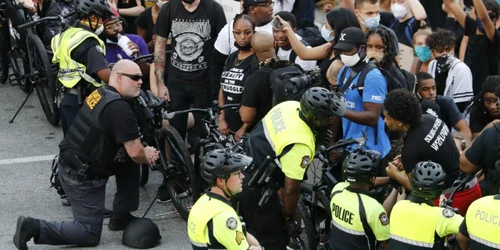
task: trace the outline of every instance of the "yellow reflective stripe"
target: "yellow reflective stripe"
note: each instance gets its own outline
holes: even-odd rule
[[[435,244],[431,243],[423,242],[410,239],[398,236],[398,235],[391,234],[391,239],[392,239],[408,244],[415,246],[429,248],[433,248],[433,245]]]
[[[478,237],[474,235],[469,232],[469,238],[477,242],[487,246],[490,247],[497,249],[500,249],[500,244],[499,244],[492,242],[486,240]]]
[[[366,235],[364,231],[358,231],[351,229],[350,229],[339,224],[334,220],[332,220],[332,225],[336,227],[336,228],[349,234],[362,236]]]

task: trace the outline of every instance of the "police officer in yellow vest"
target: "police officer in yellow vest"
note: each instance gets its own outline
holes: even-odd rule
[[[76,0],[76,16],[71,26],[59,34],[53,37],[51,41],[51,46],[53,53],[52,63],[59,65],[58,74],[58,79],[64,88],[61,103],[61,121],[64,134],[65,134],[75,118],[87,95],[91,93],[94,89],[103,86],[103,82],[107,83],[109,79],[110,71],[105,55],[105,46],[103,41],[99,39],[94,32],[103,27],[103,19],[108,18],[114,14],[105,0]]]
[[[330,249],[340,250],[345,249],[389,249],[390,230],[389,223],[389,219],[382,205],[376,200],[369,196],[370,185],[372,187],[377,171],[381,156],[379,152],[367,150],[368,151],[355,150],[344,159],[342,167],[346,182],[339,183],[332,189],[330,205],[332,216],[332,226],[329,238],[329,245]]]
[[[297,231],[297,226],[294,220],[299,197],[300,183],[303,179],[307,167],[315,155],[315,135],[324,133],[331,123],[332,117],[343,114],[346,108],[345,103],[326,88],[314,87],[309,89],[304,93],[300,102],[294,101],[286,101],[275,106],[255,127],[249,135],[245,145],[245,150],[254,160],[255,168],[251,168],[246,174],[243,191],[237,198],[241,214],[248,226],[249,232],[253,234],[266,249],[274,249],[278,250],[285,249],[289,240]],[[279,192],[272,191],[266,203],[259,206],[259,201],[262,197],[262,191],[268,189],[266,185],[258,185],[249,187],[248,183],[252,176],[259,175],[261,167],[266,167],[266,172],[270,172],[270,182],[274,183]],[[270,161],[266,160],[267,156],[274,160]]]
[[[194,205],[189,215],[187,228],[189,237],[194,250],[219,249],[243,250],[252,249],[263,249],[255,238],[250,234],[245,232],[239,217],[235,210],[231,206],[230,199],[235,195],[242,191],[242,182],[244,177],[241,171],[246,167],[251,164],[252,158],[241,154],[233,153],[228,150],[223,149],[219,149],[208,152],[204,157],[201,164],[201,176],[211,187],[210,191],[203,195]]]
[[[398,250],[403,249],[442,249],[443,240],[446,236],[458,233],[459,227],[464,218],[449,208],[434,207],[433,204],[435,199],[440,196],[441,192],[445,189],[445,183],[446,175],[440,164],[429,161],[426,162],[419,162],[412,171],[411,178],[412,192],[408,200],[404,200],[397,202],[393,208],[390,216],[391,228],[391,244],[390,249]]]
[[[495,195],[486,196],[475,201],[468,208],[466,216],[459,229],[459,233],[457,237],[461,249],[487,250],[494,249],[500,249],[500,194]]]

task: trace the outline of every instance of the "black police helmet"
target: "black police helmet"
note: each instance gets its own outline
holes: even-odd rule
[[[300,106],[301,112],[309,125],[315,127],[323,127],[329,124],[330,119],[335,116],[342,115],[345,113],[345,105],[341,105],[343,104],[341,99],[325,88],[319,87],[312,87],[303,94],[300,102]],[[343,113],[342,110],[344,106]]]
[[[104,19],[107,19],[115,15],[109,6],[106,0],[77,0],[76,3],[76,9],[78,13],[79,14],[85,16],[89,16],[93,14]]]
[[[379,152],[370,150],[358,150],[349,154],[344,160],[342,165],[345,178],[348,182],[359,183],[370,183],[370,178],[376,175],[378,166],[381,158],[381,154]]]
[[[217,149],[208,152],[202,160],[201,165],[201,177],[211,185],[214,185],[217,179],[217,178],[228,179],[231,173],[241,170],[248,166],[252,163],[253,158],[238,153],[234,153],[227,149]]]
[[[432,200],[438,198],[445,187],[446,174],[440,164],[430,161],[426,161],[417,163],[412,172],[411,180],[412,188],[413,188],[412,195],[428,200]]]
[[[161,238],[162,238],[159,232],[159,229],[155,223],[151,220],[147,218],[139,218],[132,221],[128,224],[124,230],[122,238],[122,244],[135,248],[142,249],[147,249],[155,247],[158,243]]]

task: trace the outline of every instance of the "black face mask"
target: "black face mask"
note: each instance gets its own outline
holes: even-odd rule
[[[194,3],[195,0],[182,0],[183,2],[187,4],[191,4]]]
[[[248,45],[242,46],[240,45],[236,42],[234,42],[234,45],[238,50],[243,51],[247,51],[251,50],[251,43],[246,44]]]

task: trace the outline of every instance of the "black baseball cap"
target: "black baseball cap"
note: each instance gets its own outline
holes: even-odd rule
[[[363,45],[366,44],[366,39],[365,34],[360,28],[356,27],[348,27],[350,28],[345,28],[341,33],[337,43],[334,48],[336,50],[345,51],[350,50],[355,46]]]
[[[246,9],[247,9],[252,6],[255,6],[261,3],[265,3],[269,1],[267,0],[243,0],[243,8]]]

